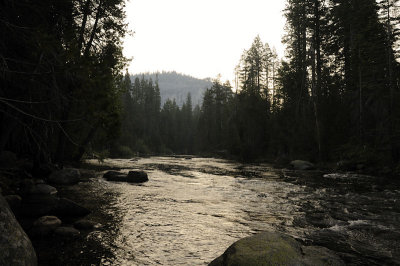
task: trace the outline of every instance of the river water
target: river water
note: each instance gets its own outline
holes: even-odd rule
[[[380,178],[353,174],[328,174],[320,172],[302,172],[283,169],[274,169],[266,164],[243,164],[219,159],[187,157],[152,157],[135,160],[106,160],[101,164],[93,160],[89,163],[100,165],[104,169],[112,169],[127,172],[133,169],[146,170],[150,181],[140,185],[105,181],[101,176],[106,171],[98,172],[98,176],[83,186],[85,193],[89,193],[93,199],[108,199],[107,204],[102,204],[100,208],[94,211],[91,218],[102,223],[103,227],[87,235],[85,239],[98,241],[104,249],[109,251],[108,255],[102,255],[101,261],[102,265],[205,265],[224,252],[227,247],[237,240],[260,231],[273,230],[288,234],[307,244],[320,245],[333,249],[348,265],[387,265],[400,264],[400,186]],[[81,252],[89,252],[87,247]]]

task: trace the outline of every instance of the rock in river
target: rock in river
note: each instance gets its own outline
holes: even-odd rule
[[[111,181],[126,182],[126,174],[116,171],[107,171],[103,176],[106,180]]]
[[[216,266],[235,265],[239,266],[266,265],[344,265],[343,261],[330,250],[322,247],[312,246],[311,247],[303,246],[292,237],[280,233],[272,232],[265,232],[241,239],[233,244],[219,257],[209,264],[211,266]]]
[[[49,181],[54,184],[65,185],[72,185],[77,183],[80,181],[81,177],[80,173],[78,169],[70,168],[64,168],[64,169],[56,171],[51,173],[49,177]]]
[[[141,183],[149,181],[147,173],[143,171],[129,171],[128,175],[125,174],[117,171],[107,171],[103,176],[106,180],[111,181],[123,182],[136,183]]]
[[[143,171],[129,171],[127,178],[127,182],[134,183],[141,183],[149,181],[147,173]]]
[[[36,254],[30,241],[28,237],[19,224],[16,220],[15,216],[11,211],[5,199],[0,194],[0,265],[37,265],[37,259]]]

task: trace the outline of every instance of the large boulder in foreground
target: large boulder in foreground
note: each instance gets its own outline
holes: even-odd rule
[[[28,266],[33,265],[37,265],[37,258],[31,242],[28,237],[19,224],[16,219],[14,215],[11,211],[6,201],[0,193],[0,265],[24,265]]]
[[[290,164],[295,170],[309,170],[314,168],[314,164],[311,163],[307,161],[299,160],[293,160],[295,161],[291,161]]]
[[[219,257],[209,264],[211,266],[222,266],[233,265],[237,266],[282,265],[345,265],[341,259],[331,251],[323,247],[311,246],[309,247],[303,246],[292,237],[280,233],[272,232],[265,232],[241,239],[233,244]]]
[[[127,182],[134,183],[141,183],[149,181],[147,173],[143,171],[129,171],[128,175],[127,176]]]
[[[63,185],[71,185],[75,184],[79,182],[81,178],[80,172],[78,169],[70,168],[64,168],[64,169],[52,172],[49,177],[49,182],[54,184]]]

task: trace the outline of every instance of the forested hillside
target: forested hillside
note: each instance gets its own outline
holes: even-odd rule
[[[196,78],[186,75],[175,72],[160,72],[158,73],[143,73],[134,75],[130,78],[133,80],[137,77],[141,78],[143,75],[145,79],[151,79],[154,81],[158,80],[158,84],[160,89],[161,103],[164,104],[168,99],[175,100],[178,106],[182,107],[182,106],[189,92],[191,95],[193,104],[201,104],[204,92],[208,88],[212,85],[211,79],[200,79]]]

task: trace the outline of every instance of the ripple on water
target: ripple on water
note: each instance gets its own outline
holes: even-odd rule
[[[372,177],[334,174],[328,175],[313,173],[309,175],[288,171],[276,171],[267,165],[244,165],[225,160],[205,158],[192,158],[153,157],[136,160],[106,160],[105,164],[113,168],[130,169],[142,169],[148,171],[150,181],[139,187],[121,183],[106,182],[111,190],[117,192],[116,197],[109,209],[121,215],[116,238],[110,238],[116,258],[111,261],[115,264],[146,265],[204,265],[223,253],[226,248],[236,240],[260,231],[271,230],[279,230],[301,239],[325,246],[338,252],[349,262],[397,262],[399,254],[399,239],[388,237],[389,232],[400,232],[396,201],[400,196],[398,188],[380,190],[376,187],[368,191]],[[361,179],[363,191],[355,188],[355,184]]]

